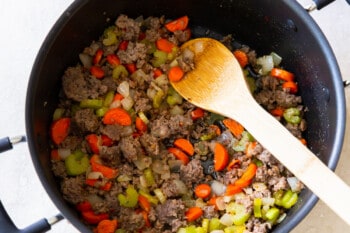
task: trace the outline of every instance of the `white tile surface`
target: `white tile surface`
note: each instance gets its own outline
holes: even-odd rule
[[[1,51],[0,60],[0,85],[1,89],[0,96],[1,109],[0,120],[0,137],[20,135],[25,133],[24,113],[26,89],[28,79],[34,59],[39,48],[49,30],[59,16],[73,0],[38,0],[30,1],[26,0],[8,1],[1,0],[0,5],[0,27],[1,31],[0,44]],[[49,217],[58,213],[58,211],[51,202],[41,185],[32,164],[26,143],[16,146],[14,150],[0,154],[0,198],[14,221],[19,227],[23,227],[43,217]],[[321,11],[312,13],[327,37],[336,55],[344,79],[350,80],[350,48],[349,44],[350,32],[350,8],[344,0],[338,0]],[[319,202],[315,208],[301,224],[292,233],[324,233],[333,232],[337,233],[350,232],[350,227],[346,225],[331,212],[323,203]],[[337,173],[350,184],[350,148],[347,144],[349,140],[349,127],[347,127],[345,143]],[[65,220],[54,226],[50,232],[62,232],[73,233],[78,232]],[[348,104],[350,99],[349,88],[346,92]]]

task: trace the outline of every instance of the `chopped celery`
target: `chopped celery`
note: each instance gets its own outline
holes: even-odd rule
[[[70,175],[74,176],[82,174],[86,172],[89,166],[89,159],[87,155],[81,151],[79,149],[68,156],[65,160],[65,166],[67,174]]]
[[[158,199],[150,194],[146,191],[142,190],[139,190],[139,194],[142,195],[147,198],[149,202],[155,205],[157,205],[159,201]]]
[[[297,201],[298,199],[298,194],[294,192],[293,193],[290,189],[286,191],[281,200],[281,206],[282,206],[287,209],[291,208]]]
[[[205,134],[200,136],[200,140],[203,141],[208,141],[216,137],[217,136],[215,132],[210,132],[212,133]]]
[[[216,230],[221,230],[225,227],[219,222],[221,221],[217,218],[212,218],[211,220],[210,218],[209,225],[209,232]]]
[[[61,108],[56,108],[53,115],[53,121],[55,121],[61,118],[62,118],[62,117],[64,113],[65,109]]]
[[[138,113],[138,115],[142,121],[146,124],[150,123],[149,122],[149,119],[147,117],[144,112],[142,112],[142,111]]]
[[[106,95],[103,101],[103,106],[105,107],[109,107],[112,102],[113,102],[114,96],[115,95],[114,91],[109,91]]]
[[[243,233],[246,229],[245,225],[237,226],[233,225],[233,226],[226,227],[224,230],[224,233]]]
[[[253,202],[253,209],[254,217],[259,218],[263,217],[262,216],[262,212],[261,210],[262,204],[262,199],[260,198],[255,198]]]
[[[209,224],[210,220],[205,218],[203,218],[202,221],[202,227],[204,231],[204,233],[207,233],[209,230]]]
[[[153,54],[154,58],[151,61],[151,62],[154,67],[159,67],[164,64],[166,63],[167,59],[167,53],[159,50],[156,50]]]
[[[103,117],[105,114],[109,109],[108,107],[102,107],[96,110],[96,115],[99,117]]]
[[[153,54],[156,50],[156,46],[155,43],[150,41],[146,39],[142,39],[144,40],[140,41],[140,43],[145,44],[146,48],[147,48],[147,52],[145,53],[149,54]]]
[[[168,91],[167,102],[170,106],[173,106],[177,104],[182,104],[183,100],[182,96],[177,93],[172,87],[173,86],[170,86]]]
[[[159,108],[162,102],[164,95],[164,91],[160,89],[156,92],[156,93],[153,99],[153,107],[155,108]]]
[[[244,206],[235,202],[232,202],[227,205],[226,210],[229,213],[233,214],[233,223],[238,226],[240,225],[244,225],[245,222],[249,219],[250,215],[249,213]]]
[[[118,195],[118,199],[121,206],[125,207],[129,207],[132,208],[136,206],[138,202],[138,193],[133,186],[129,185],[126,190],[126,195],[120,194]]]
[[[276,221],[280,214],[280,210],[278,208],[274,207],[271,208],[267,211],[265,215],[266,219],[272,222],[273,224]]]
[[[167,54],[167,60],[170,61],[174,60],[176,57],[179,50],[179,48],[175,46],[173,47],[171,52]]]
[[[118,41],[117,37],[117,33],[115,31],[115,26],[111,26],[106,29],[105,30],[103,35],[104,37],[102,43],[106,46],[108,46],[116,44]]]
[[[113,69],[112,73],[112,77],[115,79],[117,79],[122,75],[127,76],[128,74],[128,72],[126,68],[124,68],[126,67],[122,65],[118,65]]]
[[[300,114],[300,110],[296,108],[292,107],[287,109],[286,109],[283,114],[284,119],[289,123],[295,124],[299,124],[301,120]]]
[[[238,141],[236,141],[233,145],[233,150],[238,151],[245,151],[246,147],[248,143],[249,142],[253,142],[255,140],[251,134],[247,131],[243,131],[242,136],[242,138]]]
[[[103,100],[99,99],[84,99],[86,100],[82,100],[79,105],[82,108],[87,108],[98,109],[102,107],[103,105]]]
[[[150,168],[146,168],[144,171],[144,175],[146,180],[147,186],[151,186],[155,184],[155,182],[152,170]]]
[[[246,81],[251,92],[252,93],[254,93],[257,88],[255,81],[255,79],[251,77],[246,77]]]
[[[279,206],[282,206],[282,199],[284,195],[284,191],[283,190],[280,190],[276,191],[273,195],[273,196],[275,200],[275,204]]]

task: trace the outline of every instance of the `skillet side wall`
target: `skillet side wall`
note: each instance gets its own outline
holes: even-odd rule
[[[140,15],[145,17],[153,15],[158,16],[164,15],[169,18],[175,18],[187,14],[190,18],[190,24],[196,35],[205,36],[209,28],[214,36],[232,34],[237,40],[245,43],[257,51],[260,56],[274,50],[283,57],[283,63],[287,69],[293,71],[296,75],[305,104],[310,109],[306,116],[309,127],[306,137],[310,147],[330,168],[334,169],[339,157],[344,133],[342,128],[345,124],[345,103],[339,70],[333,54],[327,42],[318,27],[296,2],[288,0],[277,1],[269,0],[224,0],[220,1],[208,0],[191,0],[169,1],[155,0],[151,1],[141,0],[130,1],[126,0],[108,0],[104,1],[94,0],[76,0],[59,19],[50,32],[40,50],[33,67],[28,87],[26,107],[26,121],[28,142],[35,167],[40,179],[52,200],[66,218],[82,232],[89,231],[79,220],[74,210],[66,205],[61,195],[56,181],[51,172],[49,157],[50,150],[48,134],[53,111],[57,103],[59,90],[60,80],[65,69],[69,66],[74,66],[79,61],[78,54],[102,33],[104,28],[111,24],[119,14],[125,14],[134,18]],[[274,232],[288,232],[309,212],[318,199],[310,191],[306,190],[300,196],[301,202],[291,210],[289,215],[284,222],[274,229]],[[107,18],[111,19],[108,23]]]

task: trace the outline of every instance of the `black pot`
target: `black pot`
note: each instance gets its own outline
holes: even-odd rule
[[[319,28],[305,10],[296,1],[286,0],[223,0],[219,1],[211,0],[182,0],[172,1],[154,0],[150,1],[142,0],[131,1],[127,0],[76,0],[63,14],[50,32],[40,50],[33,67],[28,87],[26,107],[26,121],[28,142],[33,162],[42,183],[52,200],[65,217],[81,232],[89,232],[88,228],[81,222],[75,210],[64,201],[60,192],[56,181],[50,169],[49,127],[57,101],[61,77],[66,67],[74,65],[78,62],[78,54],[102,33],[104,29],[114,21],[119,14],[126,14],[131,17],[144,16],[159,16],[164,15],[168,18],[175,18],[185,14],[189,16],[193,34],[197,36],[205,36],[216,37],[220,35],[232,34],[234,38],[252,47],[261,55],[273,51],[278,52],[283,58],[284,65],[295,73],[300,87],[300,92],[305,104],[309,109],[305,117],[308,122],[308,130],[305,136],[311,149],[329,168],[334,169],[338,161],[343,141],[345,124],[345,101],[342,80],[336,60],[327,41]],[[300,222],[316,203],[317,197],[307,189],[301,192],[299,203],[290,210],[286,219],[274,228],[273,232],[288,232]],[[209,29],[210,33],[206,34]]]

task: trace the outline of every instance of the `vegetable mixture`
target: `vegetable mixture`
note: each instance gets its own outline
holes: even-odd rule
[[[285,218],[288,211],[298,200],[298,195],[303,187],[302,183],[285,168],[236,121],[201,109],[185,101],[169,84],[169,80],[178,81],[189,71],[195,68],[192,54],[187,51],[180,52],[180,45],[191,38],[188,16],[184,16],[174,20],[167,20],[163,17],[153,17],[132,19],[121,14],[112,26],[106,28],[100,38],[94,41],[79,54],[80,63],[67,69],[62,78],[62,90],[59,97],[59,104],[54,112],[51,129],[52,149],[51,153],[52,169],[59,182],[64,199],[76,208],[83,221],[96,233],[148,232],[217,233],[268,232]],[[256,100],[306,145],[306,140],[301,136],[307,125],[302,116],[306,110],[298,93],[298,86],[293,74],[281,67],[282,58],[275,52],[259,57],[246,45],[238,45],[230,35],[220,39],[233,53],[244,70],[247,81]]]

